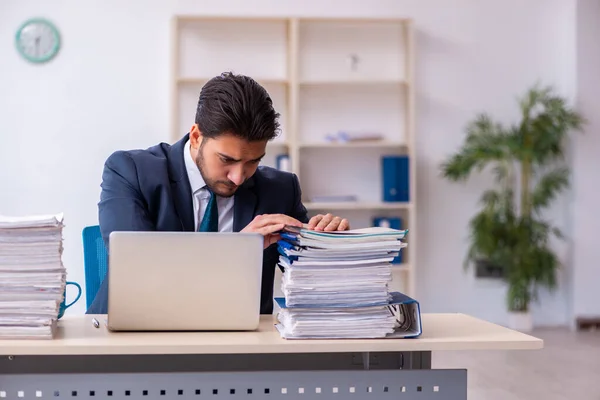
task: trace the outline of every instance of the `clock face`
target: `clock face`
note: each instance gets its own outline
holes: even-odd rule
[[[60,45],[60,37],[58,31],[53,24],[46,20],[42,19],[32,19],[25,22],[17,31],[15,40],[17,49],[22,56],[29,61],[36,63],[41,63],[51,60],[58,52]]]

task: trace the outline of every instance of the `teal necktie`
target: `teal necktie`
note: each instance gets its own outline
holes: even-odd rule
[[[202,219],[201,224],[198,230],[200,232],[218,232],[218,209],[217,205],[216,196],[210,189],[208,189],[210,193],[210,199],[206,208],[206,210]]]

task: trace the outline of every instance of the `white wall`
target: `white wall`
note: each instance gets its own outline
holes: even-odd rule
[[[537,80],[553,84],[571,99],[575,94],[575,1],[562,0],[421,0],[376,0],[364,2],[306,0],[294,2],[256,0],[203,1],[74,1],[8,0],[0,6],[0,59],[3,63],[0,78],[0,169],[0,212],[12,214],[65,210],[67,219],[65,259],[71,279],[83,281],[80,231],[84,225],[96,223],[96,208],[102,164],[108,154],[118,148],[144,147],[169,138],[169,19],[173,13],[188,13],[255,15],[407,16],[415,18],[417,31],[417,102],[419,227],[418,236],[411,239],[419,242],[418,296],[425,312],[463,312],[505,323],[504,290],[500,284],[476,281],[464,274],[461,265],[466,247],[466,227],[486,178],[476,179],[465,186],[449,184],[438,177],[438,164],[462,142],[464,124],[478,111],[487,110],[505,121],[516,117],[515,97]],[[62,31],[64,46],[58,59],[45,66],[30,66],[17,56],[12,41],[17,25],[35,14],[53,19]],[[536,309],[536,321],[545,324],[565,324],[570,312],[565,301],[571,298],[570,287],[563,286],[552,296],[543,296],[543,306]],[[554,216],[561,226],[566,226],[566,203],[556,205]],[[72,311],[84,311],[82,301]],[[564,244],[560,254],[567,254]]]
[[[600,36],[600,2],[593,0],[579,0],[577,8],[577,79],[578,107],[587,117],[588,125],[584,135],[579,135],[574,143],[573,149],[574,187],[573,217],[574,221],[573,240],[573,316],[600,316],[600,303],[597,296],[597,288],[600,272],[598,265],[600,258],[600,248],[596,239],[600,221],[594,214],[600,199],[600,192],[596,185],[600,161],[598,157],[600,150],[600,137],[598,133],[600,129],[600,107],[598,97],[600,90],[600,44],[597,40]]]
[[[83,255],[81,245],[81,231],[84,226],[97,224],[97,205],[103,161],[117,148],[145,147],[167,138],[169,111],[168,86],[169,62],[169,8],[159,7],[157,2],[148,8],[143,1],[122,2],[34,1],[4,1],[0,6],[0,136],[0,214],[16,214],[65,212],[65,248],[64,259],[69,279],[83,283]],[[26,63],[17,54],[13,41],[15,31],[21,22],[33,16],[44,16],[54,21],[61,31],[63,46],[58,57],[51,63],[41,66]],[[68,311],[83,312],[85,302],[83,298]]]

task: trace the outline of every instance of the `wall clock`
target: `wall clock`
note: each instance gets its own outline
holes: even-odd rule
[[[54,58],[58,52],[60,47],[60,36],[57,28],[48,20],[41,18],[35,18],[26,21],[19,27],[16,33],[15,42],[18,51],[21,56],[27,60],[34,63],[44,63]]]

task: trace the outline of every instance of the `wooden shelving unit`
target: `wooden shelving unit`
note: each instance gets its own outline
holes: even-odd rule
[[[400,202],[396,203],[384,202],[304,202],[305,207],[309,210],[322,210],[326,209],[343,210],[408,210],[412,207],[412,203],[404,203]]]
[[[405,293],[415,296],[416,248],[416,174],[413,22],[409,19],[311,18],[176,16],[173,20],[172,45],[172,141],[178,140],[193,125],[197,100],[203,84],[212,77],[226,71],[249,75],[263,85],[270,94],[281,117],[282,134],[268,145],[266,165],[274,166],[277,155],[288,154],[290,171],[298,175],[302,186],[304,203],[311,215],[321,212],[331,212],[348,218],[353,228],[371,225],[374,217],[401,217],[404,227],[409,229],[408,246],[403,253],[403,262],[394,267],[394,285]],[[410,198],[408,202],[382,202],[381,156],[400,154],[409,155]],[[354,133],[379,133],[382,139],[344,142],[327,140],[328,136],[340,131]],[[353,195],[358,199],[354,202],[314,202],[314,196]]]

